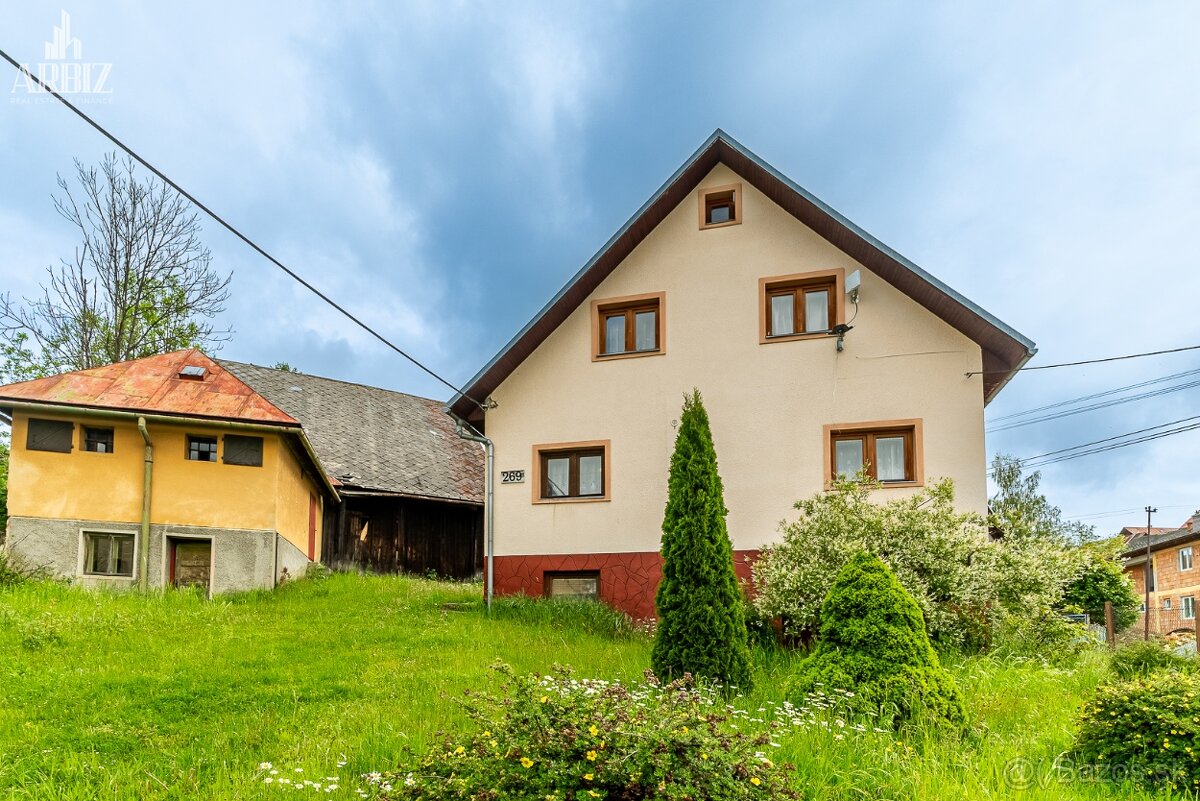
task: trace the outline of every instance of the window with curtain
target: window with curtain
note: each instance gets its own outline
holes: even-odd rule
[[[629,300],[609,303],[601,303],[596,306],[595,324],[599,329],[597,340],[598,348],[594,356],[601,357],[656,353],[662,353],[661,321],[662,317],[662,295],[648,295]]]
[[[813,334],[829,333],[835,324],[836,310],[836,280],[830,276],[817,279],[803,279],[788,281],[768,282],[764,285],[766,310],[766,327],[765,335],[768,339]]]
[[[1193,548],[1189,546],[1180,549],[1179,554],[1179,567],[1181,571],[1191,570],[1193,567]]]
[[[915,447],[915,428],[906,427],[895,429],[836,431],[831,433],[831,475],[843,478],[852,478],[862,472],[870,479],[885,483],[916,482]]]
[[[541,477],[540,498],[545,499],[598,498],[605,496],[605,452],[602,446],[576,449],[559,449],[543,451],[539,453]]]

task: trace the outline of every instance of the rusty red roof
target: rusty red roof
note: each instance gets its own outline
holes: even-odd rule
[[[0,387],[0,406],[7,402],[30,402],[197,417],[246,422],[299,426],[299,422],[270,402],[233,374],[198,350],[189,349]],[[203,368],[201,377],[180,377],[186,367]]]

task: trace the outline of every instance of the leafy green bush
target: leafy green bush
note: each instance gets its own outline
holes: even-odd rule
[[[1125,572],[1120,556],[1125,547],[1124,539],[1118,537],[1104,542],[1089,543],[1078,548],[1081,563],[1078,575],[1066,588],[1063,599],[1063,607],[1089,614],[1091,622],[1103,625],[1105,621],[1105,602],[1112,602],[1115,624],[1118,631],[1126,629],[1136,621],[1139,615],[1140,602],[1135,593],[1133,581]]]
[[[918,604],[879,558],[863,552],[854,556],[839,574],[822,607],[822,622],[818,643],[811,655],[802,662],[790,687],[792,695],[807,696],[815,692],[847,692],[851,708],[864,714],[880,714],[880,721],[895,726],[918,720],[938,725],[964,723],[965,715],[962,700],[949,674],[943,668],[930,643]]]
[[[446,738],[422,757],[414,758],[394,772],[371,778],[378,797],[389,799],[428,799],[486,801],[505,799],[725,799],[789,799],[801,797],[788,787],[789,768],[776,765],[765,755],[771,740],[767,726],[753,727],[744,716],[737,719],[719,696],[685,678],[663,686],[649,675],[647,683],[638,685],[574,678],[569,670],[558,668],[552,676],[518,675],[502,664],[494,667],[507,677],[501,697],[470,693],[463,707],[478,725],[475,734]]]
[[[1083,706],[1075,749],[1077,759],[1087,764],[1103,768],[1102,774],[1119,781],[1128,779],[1145,785],[1194,792],[1200,791],[1200,676],[1174,673],[1159,673],[1150,677],[1101,687],[1092,701]]]
[[[1195,659],[1177,654],[1173,649],[1154,642],[1137,642],[1122,647],[1113,654],[1110,665],[1113,672],[1122,679],[1132,679],[1136,677],[1144,677],[1161,672],[1200,672],[1200,663]]]
[[[659,621],[652,656],[653,671],[666,678],[677,678],[688,673],[745,690],[752,684],[742,595],[734,569],[732,547],[726,526],[727,512],[708,418],[699,392],[695,390],[685,398],[670,466],[667,501],[662,528],[663,575],[655,597]]]

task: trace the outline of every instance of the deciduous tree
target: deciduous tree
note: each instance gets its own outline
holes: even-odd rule
[[[47,279],[36,296],[15,300],[10,293],[0,299],[0,381],[12,381],[128,360],[190,347],[217,348],[230,332],[217,330],[213,323],[228,298],[229,275],[221,276],[212,266],[212,254],[201,241],[198,214],[178,193],[153,177],[137,175],[135,162],[108,154],[97,168],[76,161],[73,184],[60,176],[53,208],[78,231],[79,241],[72,256],[47,269]]]

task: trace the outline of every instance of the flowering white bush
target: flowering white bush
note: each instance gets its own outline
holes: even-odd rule
[[[795,503],[799,518],[781,524],[783,542],[765,547],[753,570],[757,594],[753,603],[761,615],[782,618],[790,635],[811,635],[819,628],[821,604],[837,574],[855,552],[866,551],[882,558],[921,608],[931,638],[945,645],[978,645],[989,641],[995,631],[1033,626],[1039,632],[1044,621],[1058,621],[1052,610],[1061,601],[1063,590],[1079,570],[1079,560],[1063,542],[1041,537],[1012,535],[994,543],[987,537],[987,521],[979,515],[955,511],[952,480],[935,480],[913,495],[877,504],[869,495],[879,486],[868,481],[837,480],[831,489]]]

